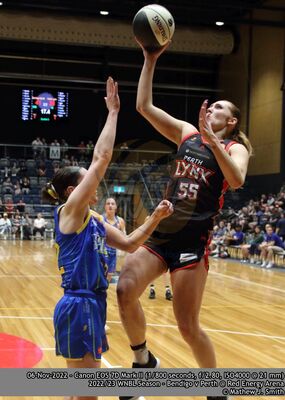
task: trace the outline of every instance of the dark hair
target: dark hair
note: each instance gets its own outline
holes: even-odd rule
[[[68,186],[77,186],[81,167],[75,166],[69,166],[60,169],[57,171],[51,182],[48,182],[42,190],[42,199],[47,201],[53,204],[64,203],[67,199],[66,190]]]
[[[237,118],[237,123],[232,131],[231,130],[230,136],[232,139],[245,146],[248,151],[249,155],[251,156],[253,152],[252,146],[247,136],[240,130],[240,126],[241,114],[240,109],[233,103],[229,101],[226,101],[229,103],[231,112],[232,112],[233,117]]]

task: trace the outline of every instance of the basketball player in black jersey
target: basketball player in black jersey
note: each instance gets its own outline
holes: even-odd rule
[[[167,46],[154,52],[150,53],[143,49],[145,59],[139,80],[137,96],[137,109],[159,132],[178,146],[178,151],[172,166],[171,175],[166,192],[166,198],[174,204],[174,213],[160,223],[147,242],[134,253],[126,257],[117,288],[117,294],[121,318],[134,354],[134,367],[159,367],[159,360],[148,351],[145,338],[146,332],[145,317],[138,299],[146,287],[166,270],[170,269],[173,294],[173,308],[179,330],[183,338],[190,347],[200,368],[216,368],[216,360],[213,346],[209,338],[199,323],[199,315],[208,269],[207,245],[209,234],[213,226],[213,219],[222,205],[223,194],[228,187],[239,188],[244,182],[252,147],[246,136],[239,130],[240,114],[238,108],[229,101],[223,100],[210,104],[205,100],[201,106],[199,118],[199,131],[190,123],[176,119],[152,103],[152,83],[157,59]]]

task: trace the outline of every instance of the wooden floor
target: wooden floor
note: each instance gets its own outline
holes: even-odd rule
[[[274,269],[267,270],[242,264],[230,260],[210,259],[210,269],[201,314],[201,322],[213,341],[216,350],[219,368],[284,368],[285,360],[285,272]],[[57,271],[54,249],[50,241],[2,241],[0,241],[0,332],[22,337],[35,343],[43,350],[44,356],[36,366],[40,368],[51,367],[66,367],[63,359],[55,356],[52,318],[54,306],[63,293],[60,287],[60,277]],[[165,300],[162,279],[156,282],[157,298],[149,301],[147,292],[143,295],[142,302],[148,324],[148,346],[161,359],[162,367],[196,368],[197,365],[190,351],[178,333],[170,301]],[[104,355],[103,367],[117,366],[130,367],[133,358],[127,340],[119,319],[115,293],[115,285],[110,285],[108,297],[108,324],[110,329],[108,337],[111,350]],[[24,399],[59,400],[61,397],[20,397]],[[16,397],[0,397],[1,400],[16,400]],[[234,397],[239,400],[247,397]],[[147,400],[156,400],[150,396]],[[196,400],[203,398],[195,397]]]

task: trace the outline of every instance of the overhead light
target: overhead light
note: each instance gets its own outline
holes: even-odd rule
[[[224,24],[224,22],[222,21],[217,21],[214,23],[218,26],[223,26]]]
[[[110,13],[107,11],[101,10],[100,13],[102,15],[107,15]]]
[[[0,2],[0,6],[4,5],[3,4],[3,2]]]

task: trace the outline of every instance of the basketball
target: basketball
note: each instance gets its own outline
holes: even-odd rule
[[[149,51],[153,51],[163,46],[168,43],[171,39],[174,33],[175,28],[175,24],[174,19],[170,12],[164,7],[160,5],[156,4],[150,4],[140,9],[136,14],[133,20],[133,31],[135,36],[138,41],[145,49]]]

